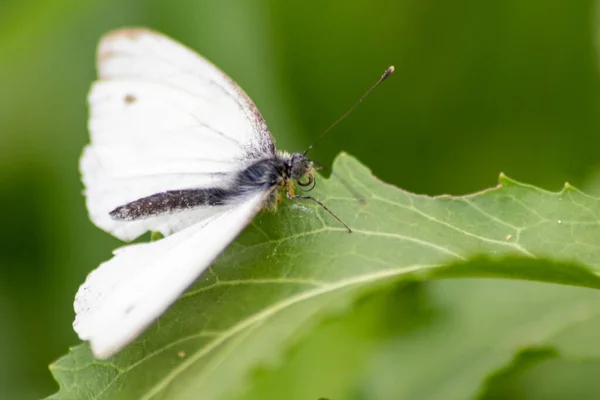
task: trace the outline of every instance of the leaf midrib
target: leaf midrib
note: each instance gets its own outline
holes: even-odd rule
[[[220,335],[197,352],[192,355],[175,368],[161,380],[148,390],[148,393],[140,400],[149,400],[155,395],[168,386],[176,377],[194,363],[209,353],[227,340],[245,329],[265,320],[280,311],[295,304],[308,300],[320,295],[328,293],[355,285],[371,283],[379,280],[402,275],[417,271],[439,267],[440,264],[432,265],[416,265],[405,267],[380,271],[373,273],[362,275],[335,283],[327,284],[325,286],[306,291],[275,304],[241,321]],[[207,374],[204,372],[210,370],[210,364],[208,364],[198,376],[195,382],[202,381]]]

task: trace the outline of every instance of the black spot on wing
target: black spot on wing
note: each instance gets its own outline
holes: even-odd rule
[[[124,97],[124,101],[126,105],[132,104],[137,101],[137,99],[134,95],[130,94],[128,94]]]

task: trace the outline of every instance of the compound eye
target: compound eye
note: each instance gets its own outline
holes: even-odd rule
[[[308,176],[306,181],[299,180],[297,181],[298,185],[304,188],[310,186],[310,188],[303,191],[309,191],[313,189],[316,185],[316,181],[313,176]]]

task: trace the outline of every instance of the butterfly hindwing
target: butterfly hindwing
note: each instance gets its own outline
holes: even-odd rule
[[[134,339],[172,304],[178,297],[214,260],[253,218],[262,207],[269,193],[257,192],[236,205],[221,208],[220,212],[208,219],[187,228],[175,234],[155,242],[130,245],[116,251],[114,257],[90,273],[76,295],[74,307],[77,315],[73,325],[80,339],[89,341],[95,357],[106,358],[120,350]]]

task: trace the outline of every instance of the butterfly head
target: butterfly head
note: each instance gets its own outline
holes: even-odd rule
[[[306,191],[312,190],[316,184],[314,173],[315,167],[313,161],[309,159],[302,153],[294,153],[291,158],[288,165],[289,165],[290,176],[292,180],[296,181],[298,185],[304,188],[309,187]]]

